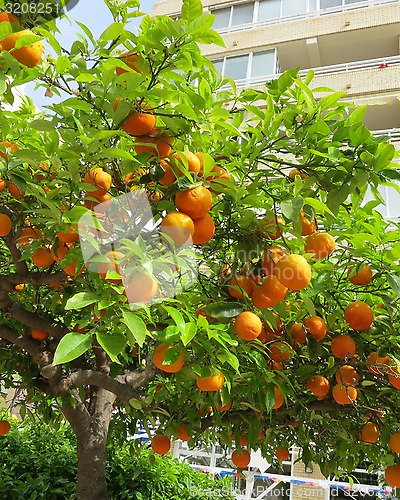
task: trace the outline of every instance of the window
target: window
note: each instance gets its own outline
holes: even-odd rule
[[[237,3],[229,7],[211,10],[211,13],[215,15],[214,29],[221,29],[249,24],[255,22],[294,16],[304,13],[336,7],[339,7],[364,1],[365,0],[257,0],[253,2]]]
[[[278,70],[277,54],[275,48],[262,51],[236,56],[229,56],[222,59],[213,60],[212,62],[219,73],[227,76],[235,80],[241,80],[251,78],[260,78],[276,74]]]

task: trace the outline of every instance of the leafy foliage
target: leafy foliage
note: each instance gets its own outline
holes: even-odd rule
[[[0,438],[0,452],[2,459],[2,466],[0,470],[0,496],[12,500],[22,498],[63,500],[76,498],[75,489],[77,463],[75,438],[70,429],[63,426],[55,430],[39,422],[13,428],[12,432]],[[162,500],[166,498],[174,500],[212,500],[220,492],[228,500],[234,497],[229,495],[230,485],[227,479],[217,480],[169,457],[159,458],[149,461],[150,453],[144,450],[140,455],[132,455],[129,442],[120,447],[110,442],[108,450],[107,476],[111,500],[133,499],[138,500]]]

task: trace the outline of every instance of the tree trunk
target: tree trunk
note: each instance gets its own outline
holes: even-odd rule
[[[75,434],[77,441],[78,468],[77,475],[77,500],[108,500],[106,477],[106,445],[110,420],[112,415],[112,404],[115,399],[115,395],[101,388],[97,388],[92,391],[89,404],[85,405],[76,397],[76,408],[67,403],[62,405],[62,411],[69,422]]]
[[[77,500],[108,500],[105,471],[106,461],[106,451],[107,429],[102,429],[98,426],[92,424],[87,431],[77,436],[78,469],[77,476]]]

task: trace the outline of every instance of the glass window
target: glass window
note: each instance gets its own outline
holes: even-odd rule
[[[253,54],[251,73],[251,77],[259,77],[271,75],[275,73],[275,64],[274,66],[275,58],[275,50],[265,50],[267,51],[258,52]]]
[[[280,17],[280,0],[261,0],[259,3],[258,19],[259,21],[278,18]]]
[[[232,17],[231,24],[232,26],[236,25],[240,25],[250,23],[253,21],[253,13],[254,3],[245,3],[247,4],[235,5],[233,7]]]
[[[283,17],[290,16],[305,12],[307,11],[307,1],[305,0],[282,0],[282,15]]]
[[[332,7],[341,6],[342,4],[342,0],[320,0],[320,8],[323,9],[329,8]]]
[[[316,0],[309,0],[309,11],[313,11],[317,10],[317,4]]]
[[[230,14],[231,8],[226,8],[222,9],[217,9],[210,12],[216,16],[214,21],[213,28],[214,30],[222,28],[227,27],[229,26]]]
[[[219,59],[221,60],[216,60],[212,61],[213,64],[219,74],[223,73],[222,72],[223,66],[223,59]]]
[[[224,71],[225,75],[226,75],[235,80],[247,78],[248,55],[242,55],[244,56],[239,56],[226,58]]]
[[[345,4],[350,4],[357,3],[365,0],[345,0]]]

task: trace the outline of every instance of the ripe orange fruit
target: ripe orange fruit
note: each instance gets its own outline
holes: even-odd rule
[[[189,151],[182,151],[180,152],[176,152],[171,156],[176,160],[174,164],[175,169],[180,177],[183,173],[176,164],[178,163],[183,166],[187,167],[189,172],[193,172],[197,174],[200,172],[201,167],[201,163],[199,158],[193,153]]]
[[[350,282],[356,285],[366,285],[370,283],[372,279],[372,271],[370,267],[368,265],[364,264],[359,270],[358,272],[349,278]],[[350,274],[354,267],[350,267],[348,271],[348,274]]]
[[[196,383],[197,387],[202,391],[216,391],[220,390],[223,386],[225,381],[225,378],[221,371],[217,373],[204,378],[198,377]]]
[[[100,276],[107,281],[114,283],[121,283],[121,279],[114,279],[106,278],[107,272],[110,270],[116,271],[117,273],[121,274],[120,266],[122,262],[126,257],[124,253],[116,251],[110,251],[105,254],[105,257],[111,262],[100,262],[97,267],[97,271]]]
[[[172,170],[171,167],[167,161],[161,160],[160,164],[164,171],[164,175],[163,176],[159,181],[163,186],[169,187],[175,182],[176,178],[175,174]]]
[[[385,473],[385,478],[389,486],[399,488],[400,486],[400,465],[393,465],[386,468]]]
[[[176,246],[181,246],[188,242],[190,242],[194,234],[195,228],[194,223],[190,216],[185,213],[179,212],[171,212],[162,219],[160,226],[160,229],[162,233],[171,238],[174,242]]]
[[[8,22],[21,25],[21,23],[17,16],[14,15],[14,14],[6,12],[0,12],[0,22]]]
[[[344,365],[339,368],[335,375],[335,378],[338,384],[356,386],[360,378],[358,373],[355,369],[355,368],[349,365]]]
[[[179,192],[175,197],[175,203],[179,211],[188,214],[193,220],[204,216],[212,207],[213,199],[211,192],[203,186],[199,186],[195,188]]]
[[[40,330],[31,330],[31,334],[32,338],[36,340],[43,341],[47,339],[49,335],[48,334],[46,331]]]
[[[308,389],[312,392],[314,396],[317,396],[321,398],[325,397],[330,391],[330,384],[327,378],[320,375],[312,375],[308,380],[306,384],[307,389]]]
[[[331,350],[333,355],[339,358],[344,359],[347,357],[351,357],[355,354],[357,349],[354,340],[350,336],[346,335],[341,335],[334,338],[331,343]]]
[[[247,295],[251,296],[255,288],[254,283],[249,276],[243,275],[238,274],[231,279],[228,283],[233,286],[238,287],[248,294]],[[243,293],[241,291],[234,288],[231,285],[228,289],[228,293],[233,297],[243,300],[245,298]]]
[[[235,450],[232,454],[231,459],[234,465],[238,468],[246,468],[249,464],[251,459],[250,454],[248,450],[240,449],[239,450]]]
[[[228,184],[231,179],[230,173],[225,169],[216,165],[212,169],[209,175],[206,179],[209,183],[211,191],[217,194],[221,193],[225,189],[228,187]]]
[[[146,303],[155,297],[158,291],[158,282],[151,276],[145,272],[138,272],[129,277],[125,285],[125,294],[128,299],[130,303]]]
[[[273,246],[268,247],[263,251],[262,258],[262,270],[266,275],[270,275],[274,273],[275,267],[277,262],[286,254],[285,250],[281,247],[273,245]]]
[[[338,384],[333,387],[332,391],[332,395],[335,400],[338,404],[350,404],[357,399],[358,395],[357,389],[351,386],[346,386],[342,384]]]
[[[250,311],[244,311],[237,316],[235,321],[234,328],[235,333],[242,339],[250,341],[253,340],[259,336],[262,330],[262,323],[260,319],[257,315]]]
[[[140,111],[131,113],[128,116],[127,120],[119,127],[125,131],[129,134],[135,136],[145,136],[149,134],[155,127],[156,123],[156,116],[150,113],[147,113],[141,110]]]
[[[40,230],[34,227],[24,227],[21,231],[17,241],[19,245],[23,245],[28,243],[33,239],[37,239],[42,237],[44,233]]]
[[[25,191],[20,187],[15,184],[11,181],[9,181],[8,184],[8,190],[11,195],[16,199],[21,199],[24,197],[25,193]]]
[[[289,460],[290,456],[290,452],[288,448],[282,447],[280,447],[276,449],[275,455],[277,459],[281,461],[285,461]]]
[[[308,236],[316,232],[317,228],[317,226],[315,220],[311,221],[306,217],[305,216],[301,216],[301,229],[302,227],[301,234],[303,236]]]
[[[0,435],[4,435],[8,433],[10,431],[11,427],[9,422],[5,420],[0,420]]]
[[[360,428],[359,435],[359,439],[365,443],[368,444],[373,444],[377,442],[379,438],[380,434],[380,432],[379,428],[375,423],[371,422],[367,422]]]
[[[379,357],[377,355],[377,351],[371,352],[368,356],[366,360],[367,365],[367,369],[372,373],[382,374],[390,372],[390,366],[392,362],[389,356]]]
[[[280,408],[283,404],[284,402],[284,398],[283,394],[278,386],[274,384],[274,391],[275,403],[272,409],[276,409]]]
[[[215,232],[215,225],[213,219],[207,212],[204,216],[193,220],[194,224],[193,243],[197,245],[204,244],[208,242],[213,236]]]
[[[272,327],[266,322],[264,322],[263,327],[263,331],[265,331],[266,337],[266,341],[274,340],[277,336],[282,335],[282,332],[284,324],[281,318],[276,314],[272,315],[274,316],[275,322],[272,321]]]
[[[15,285],[15,287],[14,287],[17,292],[22,291],[24,287],[24,284],[17,284],[19,285]]]
[[[178,429],[178,433],[177,438],[183,441],[187,441],[186,442],[190,440],[190,437],[187,432],[187,425],[182,423]]]
[[[79,234],[75,231],[72,229],[77,229],[77,226],[73,226],[69,229],[71,230],[59,232],[58,231],[57,236],[61,242],[66,243],[73,243],[79,240]]]
[[[218,408],[219,411],[228,411],[232,406],[232,401],[231,401],[225,405],[220,405]]]
[[[171,147],[173,143],[173,138],[166,133],[161,131],[159,128],[155,128],[149,132],[148,136],[144,136],[137,140],[134,146],[135,151],[138,155],[143,152],[148,152],[155,156],[162,158],[168,156],[171,152]]]
[[[44,247],[40,247],[35,253],[32,257],[32,261],[36,266],[44,268],[48,268],[49,267],[54,263],[54,259],[52,255],[51,251]]]
[[[391,368],[389,373],[388,376],[389,381],[395,388],[400,389],[400,375],[397,368]]]
[[[304,343],[306,343],[307,339],[306,335],[306,331],[302,323],[296,323],[291,326],[289,332],[295,342],[303,344]]]
[[[82,266],[79,270],[76,268],[77,264],[77,259],[75,259],[75,260],[65,267],[63,268],[64,272],[70,276],[75,276],[82,273],[84,268],[84,266]]]
[[[374,316],[372,310],[369,305],[364,302],[360,301],[355,301],[347,306],[344,315],[344,319],[352,329],[360,331],[364,331],[369,329],[374,319]]]
[[[140,73],[140,72],[134,64],[135,63],[139,60],[140,56],[141,55],[135,52],[123,52],[119,57],[126,65],[134,71],[138,73]],[[129,72],[130,71],[123,68],[117,67],[116,66],[115,71],[118,76],[125,73]]]
[[[14,143],[7,141],[0,141],[0,145],[2,145],[9,149],[13,152],[16,152],[19,148]],[[0,152],[0,157],[2,157],[7,163],[8,161],[8,156],[5,152],[1,151]]]
[[[311,268],[306,259],[302,255],[294,254],[289,254],[280,258],[276,265],[274,273],[281,284],[292,290],[300,290],[306,287],[310,283],[312,275]]]
[[[245,435],[241,434],[240,435],[240,446],[243,447],[248,445],[248,439]],[[234,435],[230,435],[232,441],[236,440]]]
[[[15,50],[13,50],[17,42],[21,37],[28,36],[35,36],[35,33],[28,29],[8,34],[2,41],[2,49],[9,52],[16,60],[27,67],[32,68],[40,62],[43,52],[43,45],[40,41],[36,41]]]
[[[185,351],[182,349],[177,360],[172,364],[163,364],[165,359],[165,355],[168,350],[175,347],[167,344],[160,344],[155,350],[153,356],[153,361],[156,367],[166,372],[171,373],[175,373],[179,371],[183,366],[185,362]]]
[[[96,187],[96,190],[88,193],[89,197],[97,198],[96,191],[100,195],[104,195],[110,190],[112,182],[112,178],[110,174],[106,172],[102,167],[98,167],[92,169],[85,174],[83,181]]]
[[[6,185],[6,181],[4,179],[0,178],[0,192],[1,192],[5,189]],[[1,151],[0,154],[1,156]]]
[[[106,313],[106,311],[107,310],[103,309],[99,311],[99,316],[98,316],[95,314],[92,321],[97,322],[101,321],[101,319],[105,317]]]
[[[165,435],[161,434],[157,434],[152,438],[151,445],[151,446],[154,452],[161,455],[165,455],[170,449],[171,443],[170,444],[170,439]]]
[[[390,437],[389,444],[390,447],[394,452],[399,454],[400,452],[400,432],[397,431]]]
[[[316,316],[311,316],[304,319],[303,323],[306,329],[307,329],[314,339],[318,340],[322,340],[326,336],[327,330],[327,325],[323,318]]]
[[[268,346],[269,348],[269,355],[272,360],[278,362],[284,362],[288,360],[290,358],[292,349],[291,348],[288,344],[278,341],[274,341]]]
[[[319,259],[324,258],[328,256],[332,253],[335,248],[336,244],[335,240],[329,233],[323,232],[315,232],[307,237],[305,243],[305,253],[313,253],[315,259]]]
[[[259,309],[263,309],[274,306],[278,303],[272,299],[268,296],[264,295],[263,291],[261,287],[262,286],[255,286],[251,295],[252,302],[254,306],[255,307]]]
[[[267,215],[263,220],[264,222],[260,225],[259,230],[269,238],[273,240],[278,239],[281,235],[283,230],[278,226],[284,226],[285,222],[282,218],[278,216],[271,220]]]
[[[274,302],[273,306],[285,299],[285,298],[289,289],[279,281],[275,275],[271,274],[266,277],[261,284],[260,288],[263,294],[270,298]]]
[[[9,216],[3,213],[0,213],[0,236],[7,236],[10,232],[12,228],[12,224],[11,220]]]
[[[289,175],[288,173],[289,178],[294,180],[296,176],[300,176],[301,179],[304,179],[308,177],[308,176],[306,173],[302,172],[298,169],[296,168],[292,168],[294,169],[290,170]]]

